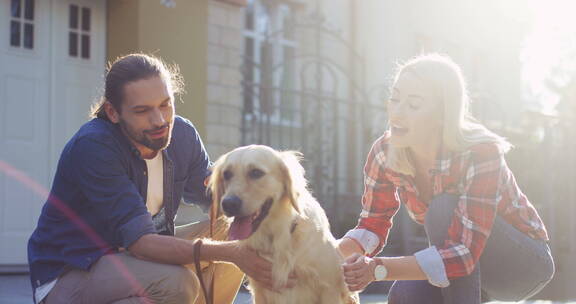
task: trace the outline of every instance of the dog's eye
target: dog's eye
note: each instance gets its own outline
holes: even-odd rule
[[[257,179],[261,177],[265,174],[265,172],[259,169],[251,169],[248,173],[249,177],[253,179]]]
[[[224,180],[228,181],[229,180],[232,178],[233,174],[230,170],[226,170],[223,172],[223,176]]]

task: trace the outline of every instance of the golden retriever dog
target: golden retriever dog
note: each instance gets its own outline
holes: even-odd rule
[[[286,283],[290,274],[294,273],[296,277],[296,285],[292,288],[285,288],[278,292],[270,291],[249,278],[251,290],[255,304],[317,304],[359,303],[356,294],[350,292],[345,284],[341,267],[343,260],[338,251],[336,241],[330,231],[327,216],[319,204],[308,191],[303,168],[299,162],[300,153],[291,151],[280,152],[266,146],[253,145],[238,148],[220,157],[217,161],[209,184],[213,195],[213,204],[217,204],[224,215],[233,219],[229,229],[230,239],[239,239],[242,246],[248,246],[260,255],[272,262],[272,270],[273,282],[277,289]]]

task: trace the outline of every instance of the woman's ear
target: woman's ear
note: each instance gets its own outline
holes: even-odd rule
[[[281,167],[285,177],[285,193],[294,209],[300,214],[300,210],[299,197],[301,192],[306,190],[306,181],[304,177],[304,169],[300,163],[302,155],[299,151],[284,151],[280,153],[280,158],[282,161]]]

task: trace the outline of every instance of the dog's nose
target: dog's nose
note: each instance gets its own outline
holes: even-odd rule
[[[223,198],[222,201],[222,207],[224,211],[227,216],[235,216],[239,214],[242,205],[242,201],[238,196],[232,195],[233,196],[228,196]]]

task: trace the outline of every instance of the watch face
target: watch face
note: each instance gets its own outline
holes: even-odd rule
[[[377,265],[375,268],[375,274],[374,272],[375,279],[378,281],[384,281],[387,275],[387,270],[384,265]]]

